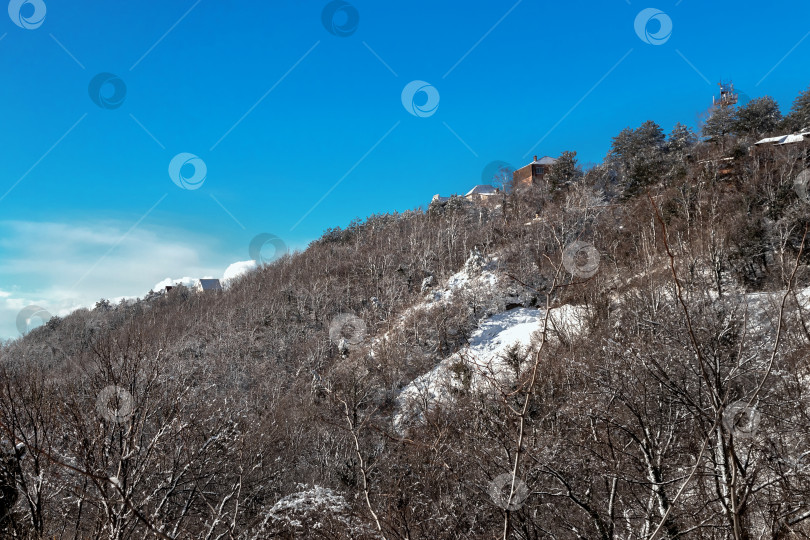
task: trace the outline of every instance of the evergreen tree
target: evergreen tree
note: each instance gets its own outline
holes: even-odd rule
[[[663,150],[666,140],[665,134],[660,126],[656,123],[652,121],[646,121],[635,131],[634,136],[640,148],[645,151],[659,152]]]
[[[750,101],[747,105],[739,109],[737,113],[733,128],[735,133],[742,135],[748,134],[757,136],[770,133],[776,130],[782,120],[782,115],[777,102],[769,96],[765,96]]]
[[[666,146],[669,153],[680,156],[687,150],[696,144],[698,140],[697,136],[691,128],[679,122],[673,128],[669,136]]]
[[[620,176],[620,184],[625,197],[631,197],[639,193],[646,186],[662,178],[666,167],[665,159],[666,137],[660,126],[652,121],[647,121],[635,130],[627,128],[614,138],[612,148],[609,155],[609,159],[617,169]]]
[[[560,156],[557,161],[551,168],[546,177],[551,192],[557,191],[571,184],[583,176],[582,168],[578,165],[575,151],[565,151]]]
[[[713,139],[723,137],[735,133],[735,129],[737,122],[737,110],[733,107],[715,107],[711,114],[702,128],[702,132],[703,136]]]
[[[634,154],[634,130],[628,127],[623,130],[614,138],[609,156],[612,161],[625,162]]]
[[[810,128],[810,87],[797,97],[794,102],[790,113],[785,119],[783,123],[783,130],[790,132],[801,131],[799,130]]]

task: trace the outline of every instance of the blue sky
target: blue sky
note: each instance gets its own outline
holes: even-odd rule
[[[355,1],[340,4],[309,0],[228,2],[209,0],[103,1],[11,0],[8,17],[0,18],[0,153],[0,338],[17,336],[16,314],[31,303],[55,314],[105,298],[142,295],[164,277],[220,276],[231,262],[248,260],[250,240],[263,232],[277,236],[291,249],[300,249],[327,228],[378,212],[410,209],[426,204],[435,193],[464,192],[479,182],[486,165],[497,160],[519,166],[538,156],[576,149],[582,163],[602,161],[614,134],[651,118],[668,130],[678,121],[694,125],[698,114],[710,105],[720,79],[732,79],[739,90],[752,97],[771,94],[787,110],[796,94],[809,86],[810,6],[806,2],[709,2],[693,0],[561,2]],[[208,172],[198,189],[184,189],[170,178],[169,163],[180,153],[195,155]],[[414,80],[431,85],[437,108],[420,92],[410,102],[428,111],[416,116],[404,108],[402,92]],[[652,7],[660,14],[641,27],[653,37],[637,34],[634,23],[640,11]],[[324,24],[324,9],[335,11],[329,30]],[[193,178],[196,169],[186,164],[180,175]]]

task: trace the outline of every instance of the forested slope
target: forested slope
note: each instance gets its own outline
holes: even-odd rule
[[[307,248],[248,274],[220,293],[199,294],[181,287],[132,302],[77,311],[0,347],[0,424],[3,453],[0,507],[3,535],[12,538],[590,538],[807,538],[810,533],[810,270],[806,237],[810,205],[793,183],[807,166],[808,147],[754,148],[743,133],[701,143],[681,125],[668,138],[651,122],[619,134],[606,161],[583,173],[570,152],[547,184],[504,192],[496,204],[476,205],[457,198],[421,211],[375,216],[327,232]],[[532,323],[536,331],[509,334],[510,326]]]

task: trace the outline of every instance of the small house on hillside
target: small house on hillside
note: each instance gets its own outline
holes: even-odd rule
[[[199,292],[222,291],[222,287],[219,279],[199,279],[197,284],[194,289]]]
[[[533,185],[540,183],[553,165],[557,162],[557,159],[547,156],[539,159],[534,155],[534,161],[523,167],[513,172],[513,180],[515,188]]]
[[[791,134],[765,138],[755,143],[756,146],[766,146],[771,145],[778,146],[801,143],[802,142],[810,142],[810,129],[805,129],[800,132]]]
[[[452,196],[454,197],[445,197],[438,194],[434,195],[430,203],[442,208],[455,197],[462,201],[479,205],[490,206],[490,203],[495,203],[500,199],[496,196],[502,194],[500,189],[490,185],[476,185],[462,197]]]
[[[499,189],[493,186],[489,185],[477,185],[469,191],[464,197],[469,200],[474,201],[483,201],[487,199],[500,193]]]

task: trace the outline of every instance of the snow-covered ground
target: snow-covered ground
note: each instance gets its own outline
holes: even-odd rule
[[[775,342],[779,325],[779,316],[782,302],[785,295],[784,289],[779,291],[746,293],[731,291],[720,297],[713,293],[711,297],[713,301],[719,302],[739,320],[744,321],[745,343],[746,348],[750,350],[758,350],[763,353],[770,352]],[[785,317],[792,316],[796,308],[796,300],[806,319],[810,305],[810,287],[795,290],[795,301],[792,293],[788,296],[785,308]],[[782,332],[786,329],[783,323]]]
[[[485,257],[474,251],[465,263],[463,269],[448,278],[445,284],[440,286],[432,282],[434,278],[430,278],[430,285],[426,285],[427,281],[423,282],[423,289],[424,295],[422,300],[404,310],[398,317],[398,325],[404,325],[410,319],[448,304],[458,295],[474,291],[492,299],[494,303],[503,298],[505,294],[502,280],[497,271],[498,259],[493,257]],[[372,339],[371,354],[374,357],[376,345],[391,338],[391,332],[387,331],[385,334]]]
[[[299,491],[288,495],[277,501],[266,515],[264,521],[257,532],[264,536],[276,528],[289,533],[295,532],[297,537],[306,533],[323,529],[328,525],[329,531],[333,526],[342,529],[351,537],[378,538],[382,537],[369,524],[353,515],[350,505],[342,494],[331,489],[315,485],[298,484]]]
[[[452,398],[450,390],[466,388],[472,391],[484,391],[504,384],[514,377],[514,368],[506,360],[507,350],[516,345],[520,346],[525,354],[529,352],[533,335],[542,329],[546,313],[544,309],[517,308],[486,318],[471,335],[468,346],[439,362],[435,368],[417,378],[404,388],[398,397],[396,413],[393,420],[395,429],[400,432],[404,431],[409,423],[422,420],[424,412],[434,406],[448,404]],[[560,332],[575,334],[582,329],[583,309],[571,306],[563,306],[551,311],[549,318],[549,331],[554,332],[556,327]]]
[[[498,276],[497,272],[498,258],[486,258],[479,254],[473,253],[466,262],[462,270],[448,278],[446,286],[432,291],[427,300],[427,306],[435,302],[447,302],[460,292],[474,288],[480,288],[495,293],[502,280]]]
[[[504,311],[507,297],[512,297],[508,290],[509,281],[498,269],[498,257],[487,257],[473,251],[459,272],[449,277],[445,283],[426,290],[423,300],[405,311],[399,319],[403,322],[409,318],[447,304],[461,295],[472,293],[481,302],[487,305],[487,313],[470,336],[468,345],[450,356],[439,361],[434,368],[418,377],[406,386],[398,396],[394,427],[399,431],[406,429],[408,424],[421,419],[424,412],[434,406],[448,403],[452,398],[451,390],[465,388],[471,391],[487,391],[508,383],[515,375],[514,367],[506,361],[507,350],[516,345],[520,346],[528,358],[533,334],[542,329],[546,310],[524,307]],[[551,311],[548,330],[551,336],[562,335],[569,339],[581,330],[583,309],[572,306],[563,306]],[[380,339],[388,339],[387,333]]]
[[[393,422],[397,431],[404,432],[410,424],[421,421],[425,412],[433,407],[451,404],[454,390],[489,391],[508,384],[515,372],[505,359],[507,350],[516,344],[522,347],[524,353],[528,353],[533,334],[542,328],[545,316],[545,309],[518,308],[492,314],[481,321],[470,337],[469,344],[454,354],[439,361],[434,368],[413,380],[399,394]],[[484,290],[491,297],[493,305],[502,304],[506,281],[497,270],[497,259],[486,258],[473,254],[460,272],[451,276],[443,286],[432,288],[427,292],[423,301],[406,311],[410,316],[450,301],[454,296],[473,289]],[[736,308],[740,317],[746,309],[746,331],[750,345],[759,350],[768,350],[776,336],[778,314],[784,291],[753,293],[738,295]],[[552,310],[549,318],[548,337],[553,340],[557,335],[572,340],[582,332],[585,311],[582,307],[566,305]],[[810,288],[798,290],[796,296],[803,310],[810,310]],[[727,296],[724,301],[734,303],[733,295]],[[788,308],[795,304],[789,299]],[[670,290],[661,294],[671,294]]]

